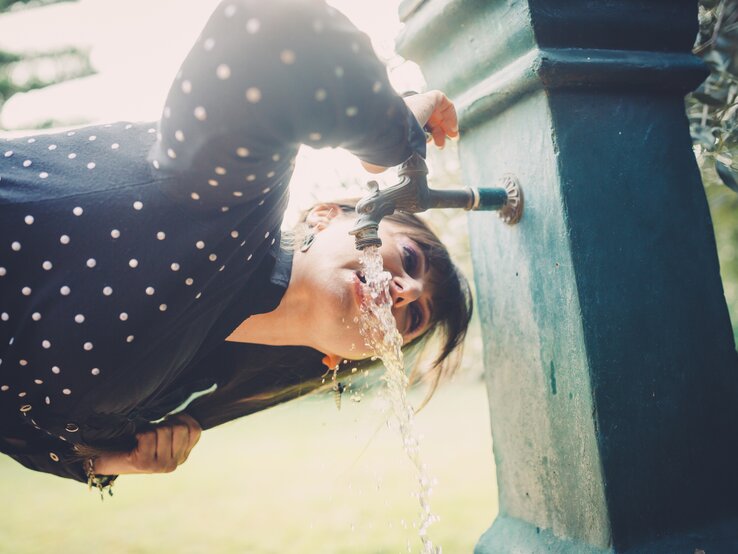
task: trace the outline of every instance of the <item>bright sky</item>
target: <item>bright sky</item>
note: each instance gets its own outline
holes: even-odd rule
[[[170,84],[180,64],[218,0],[81,0],[0,15],[0,49],[16,52],[50,51],[72,46],[89,48],[96,75],[13,96],[5,105],[0,115],[4,127],[12,131],[27,129],[50,119],[74,122],[90,120],[97,122],[123,120],[158,120]],[[397,14],[398,0],[329,0],[330,4],[342,11],[361,29],[369,35],[379,56],[392,68],[391,79],[398,90],[418,89],[423,87],[422,77],[414,64],[402,64],[402,59],[394,54],[394,39],[401,27]],[[320,199],[347,195],[340,188],[340,182],[363,183],[371,177],[362,170],[354,158],[341,151],[313,151],[305,147],[299,159],[292,187],[293,206],[303,207],[311,203],[316,185],[320,184]],[[392,183],[393,176],[387,175],[385,183]],[[354,194],[364,192],[358,187]]]

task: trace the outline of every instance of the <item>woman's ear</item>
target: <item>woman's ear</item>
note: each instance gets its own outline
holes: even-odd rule
[[[323,364],[330,370],[338,367],[342,360],[342,358],[334,354],[326,354],[322,360]]]
[[[332,203],[322,203],[316,205],[309,211],[305,221],[310,227],[316,231],[320,231],[326,228],[331,221],[342,212],[341,208],[338,204]]]

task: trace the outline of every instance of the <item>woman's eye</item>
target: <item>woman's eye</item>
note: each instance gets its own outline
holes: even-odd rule
[[[407,273],[411,275],[414,275],[418,265],[417,253],[410,247],[404,246],[403,249],[403,264]]]

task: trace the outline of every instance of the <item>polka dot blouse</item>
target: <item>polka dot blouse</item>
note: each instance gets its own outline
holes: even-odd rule
[[[368,39],[337,12],[316,0],[229,0],[218,6],[185,60],[171,88],[159,122],[152,124],[122,122],[0,142],[0,449],[30,468],[86,481],[74,444],[113,445],[123,437],[130,440],[137,428],[168,413],[173,384],[181,382],[191,362],[220,342],[250,313],[249,298],[259,293],[259,278],[274,262],[288,187],[299,145],[343,146],[367,162],[395,166],[414,152],[425,153],[424,133],[387,81],[385,68],[374,56]],[[179,396],[193,392],[201,384],[194,383]]]

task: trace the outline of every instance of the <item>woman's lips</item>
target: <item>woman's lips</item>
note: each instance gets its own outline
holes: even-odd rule
[[[354,295],[357,305],[360,307],[365,304],[365,296],[363,288],[363,284],[359,277],[358,273],[354,273],[353,277],[353,281]]]

